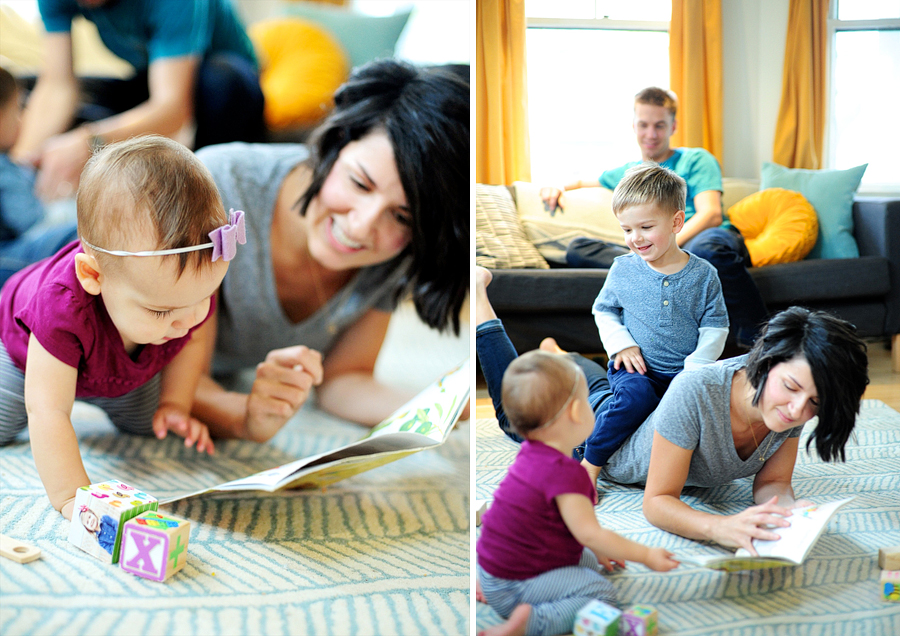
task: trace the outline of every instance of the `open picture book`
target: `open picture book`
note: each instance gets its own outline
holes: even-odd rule
[[[855,498],[850,497],[845,499],[793,509],[791,516],[787,518],[792,524],[788,527],[779,527],[771,529],[782,538],[778,540],[765,541],[753,539],[753,545],[760,556],[755,557],[742,548],[733,553],[725,553],[694,555],[675,555],[675,559],[684,563],[730,572],[743,570],[793,566],[802,564],[825,529],[829,521],[840,508]]]
[[[423,390],[387,418],[373,428],[360,440],[330,451],[298,460],[242,478],[198,491],[160,501],[160,505],[211,492],[240,491],[254,490],[272,492],[286,488],[316,489],[392,462],[417,452],[443,444],[468,401],[470,390],[470,364],[468,359]]]

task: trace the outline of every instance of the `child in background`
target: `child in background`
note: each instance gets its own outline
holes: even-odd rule
[[[642,545],[601,527],[594,514],[597,493],[585,470],[571,455],[574,447],[582,442],[595,424],[584,373],[569,357],[535,350],[516,358],[508,367],[502,379],[502,405],[512,427],[524,438],[520,452],[495,492],[492,505],[483,516],[480,536],[476,548],[480,596],[508,622],[488,630],[484,634],[570,634],[578,611],[592,599],[615,603],[615,590],[602,574],[603,567],[612,570],[612,563],[639,562],[656,571],[667,571],[679,565],[666,550]]]
[[[670,170],[653,163],[644,163],[629,170],[613,192],[612,207],[624,232],[625,242],[631,253],[617,257],[592,308],[603,346],[610,358],[608,377],[613,393],[609,405],[598,413],[594,430],[585,443],[583,464],[594,483],[607,460],[655,409],[673,378],[682,370],[714,362],[723,351],[729,323],[718,274],[711,264],[681,249],[675,238],[684,226],[686,186],[683,179]]]
[[[214,310],[214,297],[235,252],[235,242],[243,242],[243,212],[232,213],[231,226],[210,173],[188,148],[159,136],[145,136],[110,145],[93,156],[85,167],[77,196],[79,238],[51,257],[15,274],[0,291],[0,425],[0,443],[8,443],[28,424],[35,463],[52,505],[70,520],[77,488],[91,484],[83,466],[71,420],[72,403],[77,398],[101,407],[120,431],[164,437],[169,429],[186,438],[184,444],[212,454],[213,446],[206,426],[189,416],[205,356],[202,338],[191,339],[193,331],[212,327],[206,320]]]

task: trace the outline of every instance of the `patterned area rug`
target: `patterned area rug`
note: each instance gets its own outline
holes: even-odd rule
[[[622,605],[649,604],[658,608],[660,634],[727,636],[900,636],[900,604],[880,601],[877,556],[879,547],[900,545],[900,414],[877,401],[865,400],[853,441],[847,446],[847,464],[827,464],[803,452],[808,432],[804,432],[793,483],[798,496],[824,502],[857,495],[832,519],[803,566],[729,573],[684,565],[668,573],[656,573],[639,564],[629,564],[627,570],[611,575]],[[601,524],[634,540],[684,554],[712,552],[718,549],[679,537],[651,526],[642,515],[642,489],[601,482],[601,502],[596,512]],[[476,423],[476,499],[490,500],[519,447],[502,434],[494,419],[479,419]],[[745,479],[714,489],[685,489],[687,503],[701,510],[728,514],[737,512],[751,502],[751,480]],[[476,602],[477,631],[503,621],[489,606]]]
[[[39,546],[42,558],[24,565],[0,558],[0,635],[24,634],[336,634],[468,634],[470,613],[469,474],[469,423],[463,421],[440,448],[422,452],[314,492],[216,494],[181,501],[160,509],[190,519],[192,526],[186,567],[163,584],[142,579],[94,559],[66,541],[69,523],[52,510],[37,475],[27,440],[0,449],[0,533]],[[366,430],[306,406],[270,443],[218,442],[214,458],[201,457],[173,436],[161,441],[117,434],[99,411],[77,403],[74,419],[86,468],[95,482],[116,478],[163,499],[274,467],[291,459],[319,453],[359,439]],[[385,380],[419,390],[469,355],[468,337],[441,337],[423,327],[403,308],[393,322],[376,372]]]

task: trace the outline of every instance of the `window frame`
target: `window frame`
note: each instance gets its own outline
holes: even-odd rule
[[[826,111],[825,150],[825,167],[836,168],[836,123],[833,116],[833,112],[836,98],[836,90],[834,76],[837,34],[842,32],[863,31],[879,31],[900,30],[900,18],[889,18],[858,20],[841,20],[837,18],[839,0],[830,3],[826,37],[828,45],[828,51],[826,63],[827,96]],[[880,183],[868,184],[862,183],[859,189],[859,193],[867,195],[895,195],[900,193],[900,183]]]

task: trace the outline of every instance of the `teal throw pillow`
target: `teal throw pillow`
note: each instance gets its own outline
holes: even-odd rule
[[[853,232],[852,204],[867,164],[844,170],[822,170],[790,169],[775,163],[764,162],[762,166],[760,190],[776,187],[799,192],[812,204],[816,211],[819,223],[818,240],[806,259],[824,259],[855,258],[860,256]]]
[[[340,9],[299,2],[285,8],[284,15],[302,18],[316,23],[331,32],[338,40],[348,55],[353,68],[379,58],[393,57],[396,44],[410,16],[412,9],[401,10],[390,16],[371,16],[344,9]]]

